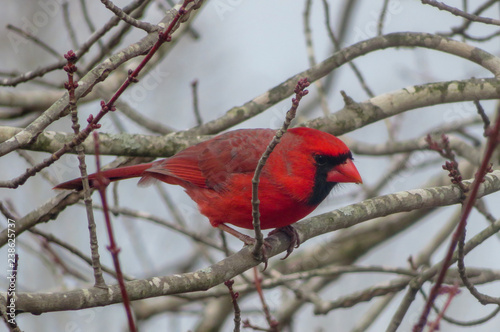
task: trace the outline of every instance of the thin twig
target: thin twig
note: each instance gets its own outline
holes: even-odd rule
[[[80,271],[69,266],[58,253],[54,250],[49,241],[41,237],[37,237],[37,241],[39,242],[42,252],[47,255],[50,261],[50,265],[55,267],[59,267],[63,275],[70,275],[81,281],[86,282],[90,281],[88,277],[80,272]]]
[[[153,25],[149,23],[137,20],[126,13],[120,8],[115,5],[112,1],[108,0],[101,0],[101,4],[102,3],[119,18],[129,24],[135,27],[143,30],[149,33],[160,30],[160,27]]]
[[[95,181],[97,190],[98,190],[102,203],[104,216],[110,244],[107,248],[111,253],[122,297],[127,317],[130,332],[135,332],[136,328],[131,309],[130,302],[126,288],[118,256],[120,249],[116,244],[107,203],[106,192],[106,188],[109,183],[109,179],[106,179],[102,174],[100,165],[99,146],[98,134],[94,131],[94,136],[96,156],[96,160],[97,176]]]
[[[16,153],[32,166],[35,166],[37,163],[35,159],[30,155],[28,151],[24,150],[16,150]],[[61,181],[59,181],[51,175],[48,171],[44,169],[44,170],[40,171],[40,175],[45,178],[45,179],[51,183],[51,185],[55,186]]]
[[[468,12],[468,0],[462,0],[462,5],[463,9],[461,9],[465,12]],[[468,20],[463,20],[466,21]]]
[[[326,277],[330,280],[346,274],[363,273],[365,274],[376,273],[401,275],[403,277],[418,277],[421,273],[405,268],[396,268],[384,266],[376,266],[378,265],[368,266],[351,265],[349,266],[332,266],[305,271],[293,273],[285,275],[280,273],[276,270],[271,271],[272,277],[261,281],[261,289],[271,289],[277,286],[285,286],[296,292],[296,290],[289,286],[295,281],[312,279],[320,277]],[[199,300],[222,296],[226,293],[224,289],[212,289],[211,290],[189,295],[186,298]],[[246,294],[256,289],[253,282],[248,283],[238,284],[233,288],[239,292]]]
[[[234,280],[229,280],[223,283],[225,284],[228,289],[231,297],[231,301],[233,305],[234,313],[234,320],[233,318],[235,325],[233,330],[234,332],[238,332],[240,331],[241,319],[241,312],[239,306],[237,302],[239,295],[237,292],[234,292],[232,287],[234,283]]]
[[[484,109],[480,103],[479,100],[474,100],[474,103],[476,107],[477,111],[481,118],[483,122],[483,126],[484,132],[483,134],[486,138],[487,134],[487,131],[489,128],[491,124],[489,118],[486,114]]]
[[[482,318],[477,319],[469,321],[460,321],[452,318],[446,315],[442,315],[442,319],[448,322],[448,323],[460,326],[470,326],[481,325],[495,317],[500,311],[500,306],[497,306],[491,313]],[[421,288],[420,292],[425,300],[427,300],[427,296],[423,290]],[[436,313],[438,314],[439,310],[433,303],[433,308]]]
[[[87,4],[86,0],[80,0],[80,4],[83,16],[86,23],[91,33],[94,33],[96,29],[91,19],[88,11]],[[102,40],[99,39],[97,42],[101,50],[103,49],[104,45],[102,41]]]
[[[92,259],[86,255],[81,251],[77,248],[68,243],[64,242],[53,235],[40,230],[34,227],[29,230],[29,232],[37,235],[38,236],[42,237],[49,242],[53,243],[68,251],[81,259],[91,266],[93,265]],[[101,270],[116,278],[116,272],[112,269],[103,265],[101,266]],[[124,279],[129,281],[135,279],[132,277],[124,274]]]
[[[59,89],[61,88],[60,83],[49,82],[48,80],[40,78],[32,78],[31,82],[39,85],[45,87],[47,87],[55,89]],[[13,78],[18,76],[22,74],[18,71],[14,70],[10,71],[0,70],[0,77],[6,77]],[[24,110],[20,110],[20,112],[30,113],[34,111],[32,110],[22,109]]]
[[[78,154],[79,166],[82,179],[84,200],[87,215],[92,263],[94,278],[94,286],[96,287],[106,289],[106,284],[103,277],[100,259],[98,241],[96,231],[96,226],[92,206],[91,192],[88,179],[87,168],[85,161],[85,156],[83,147],[77,144],[76,149]],[[64,87],[68,90],[69,100],[69,107],[71,116],[72,126],[75,136],[79,136],[79,127],[75,91],[78,86],[78,82],[74,82],[74,74],[77,70],[75,65],[77,58],[73,51],[69,51],[64,57],[67,59],[68,63],[63,69],[67,72],[68,80]]]
[[[179,210],[178,207],[172,199],[169,194],[161,183],[157,182],[155,186],[160,195],[160,196],[167,207],[170,213],[179,226],[184,227],[186,227],[186,221]]]
[[[198,97],[198,80],[193,80],[191,83],[192,91],[193,105],[193,109],[195,116],[197,125],[199,126],[203,124],[203,120],[202,120],[199,108]]]
[[[431,258],[435,253],[445,242],[456,227],[459,221],[461,213],[461,209],[457,208],[454,212],[439,230],[433,233],[432,238],[428,242],[420,251],[414,258],[410,257],[413,268],[416,270],[423,267],[429,266],[431,263]]]
[[[305,90],[310,84],[306,78],[302,78],[297,83],[295,89],[295,98],[292,99],[292,106],[286,115],[285,121],[281,129],[279,129],[261,157],[257,165],[252,182],[252,207],[253,227],[255,231],[255,236],[256,242],[253,251],[253,255],[258,259],[264,258],[266,265],[264,269],[267,267],[267,257],[262,257],[263,245],[263,237],[260,225],[260,215],[259,208],[260,202],[258,198],[258,190],[260,174],[267,160],[274,149],[281,140],[282,137],[286,132],[296,114],[297,109],[303,96],[307,95],[308,90]]]
[[[448,175],[451,179],[451,183],[458,185],[464,195],[464,198],[469,189],[465,186],[463,182],[463,178],[460,171],[458,167],[458,163],[453,152],[451,148],[449,139],[447,135],[443,134],[441,135],[442,147],[435,141],[434,141],[429,133],[426,138],[426,142],[428,143],[429,149],[437,152],[444,158],[448,159],[442,167],[445,171],[446,169],[449,173]]]
[[[445,3],[432,0],[422,0],[422,4],[427,4],[435,7],[441,10],[447,11],[456,16],[459,16],[465,18],[470,21],[485,23],[485,24],[500,25],[500,20],[484,17],[479,16],[465,12],[455,7],[447,5]]]
[[[57,62],[40,68],[23,73],[11,78],[0,80],[0,86],[4,85],[7,86],[15,86],[21,83],[29,81],[33,79],[44,75],[52,71],[63,68],[66,63],[66,59],[62,59]],[[98,41],[113,27],[119,22],[119,17],[114,16],[101,28],[91,35],[86,42],[85,41],[75,53],[79,59],[80,58],[89,51],[92,45]],[[141,5],[144,1],[136,0],[131,3],[130,5],[123,9],[126,12],[131,12]]]
[[[129,86],[130,84],[138,81],[137,76],[163,43],[171,41],[173,29],[177,27],[180,23],[182,19],[188,12],[186,8],[189,4],[196,0],[185,0],[178,12],[168,27],[159,36],[158,40],[134,71],[130,71],[128,77],[107,103],[101,100],[101,109],[96,116],[90,115],[88,119],[88,124],[86,128],[75,135],[71,142],[67,143],[60,149],[54,153],[48,158],[41,163],[29,169],[22,175],[9,181],[4,181],[0,182],[0,186],[14,189],[25,183],[27,179],[39,172],[42,169],[49,166],[70,150],[83,142],[90,134],[93,130],[100,128],[99,121],[110,111],[116,110],[114,104],[117,100]],[[195,5],[190,8],[190,10],[200,8]]]
[[[85,69],[86,71],[90,71],[101,62],[102,62],[107,55],[115,48],[120,44],[127,34],[127,33],[134,27],[128,24],[123,24],[120,28],[120,25],[117,30],[106,42],[103,47],[98,54],[97,54],[90,60]],[[134,6],[133,7],[130,5],[123,8],[124,12],[137,19],[142,17],[146,11],[148,3],[152,0],[136,0],[133,2]],[[120,22],[120,18],[116,16],[113,16],[108,23],[111,27],[116,25]]]
[[[490,160],[497,146],[500,142],[500,105],[497,110],[497,116],[494,128],[490,131],[487,143],[487,145],[482,162],[476,174],[469,193],[465,200],[461,218],[448,249],[447,253],[443,261],[442,267],[435,284],[432,289],[423,311],[418,322],[413,329],[414,332],[420,332],[425,326],[430,309],[438,294],[446,273],[451,263],[454,251],[460,238],[462,235],[466,226],[467,220],[477,198],[477,194],[484,177],[490,168]]]
[[[345,207],[329,215],[298,223],[304,242],[318,235],[337,229],[351,227],[364,221],[394,213],[409,211],[416,209],[427,211],[430,207],[449,205],[458,203],[458,196],[457,189],[449,186],[435,188],[412,190],[406,191],[397,195],[389,195]],[[183,275],[159,277],[160,287],[153,286],[152,282],[156,283],[157,279],[137,280],[130,284],[133,298],[138,300],[148,297],[177,294],[195,291],[203,291],[245,271],[257,264],[248,249],[244,249],[240,252],[224,259],[220,262],[197,271]],[[102,297],[102,290],[97,290],[93,288],[67,292],[39,293],[22,293],[18,294],[23,311],[39,313],[62,310],[61,303],[65,310],[75,310],[121,302],[121,298],[118,285],[113,285],[107,296]],[[493,236],[500,228],[500,219],[495,225],[489,226],[471,239],[466,245],[466,253],[483,243],[487,238]],[[500,174],[498,170],[486,176],[487,180],[481,187],[480,196],[487,195],[497,189]],[[441,263],[435,268],[423,271],[423,277],[428,278],[436,274]],[[397,219],[398,223],[407,223],[399,215]],[[359,215],[352,219],[352,211],[358,211]],[[287,246],[284,242],[279,249],[284,251]],[[321,255],[332,255],[332,251],[328,250]],[[53,302],[55,303],[43,303],[43,307],[39,306],[40,301]],[[373,207],[368,211],[363,207],[367,206]],[[229,272],[226,266],[234,266]],[[405,206],[394,206],[403,202]],[[397,198],[398,203],[393,200]],[[69,296],[72,300],[68,301]]]
[[[443,317],[446,321],[452,324],[458,325],[461,326],[470,326],[481,325],[487,322],[496,316],[500,311],[500,306],[497,306],[491,313],[486,316],[485,317],[469,321],[461,321],[447,317],[447,318]]]
[[[71,40],[73,49],[78,49],[78,42],[77,40],[75,31],[70,17],[69,10],[69,5],[67,0],[64,0],[62,4],[62,8],[64,23]]]
[[[336,28],[338,32],[337,38],[339,45],[344,45],[346,37],[351,31],[351,25],[357,11],[358,5],[361,1],[357,0],[352,0],[343,2],[338,17]],[[336,79],[338,71],[332,71],[326,78],[325,82],[325,86],[328,90],[332,91],[334,87],[334,84],[339,81]],[[328,0],[323,0],[324,7],[328,7]],[[329,12],[326,8],[325,13],[325,18],[329,17]],[[331,29],[328,22],[327,20],[327,29]],[[341,49],[337,49],[334,45],[335,53]]]
[[[59,60],[61,57],[60,53],[58,52],[49,45],[38,38],[32,34],[15,26],[11,24],[7,24],[6,28],[15,32],[19,34],[25,38],[33,42],[44,50],[46,51],[55,57]]]
[[[365,312],[363,316],[356,320],[355,325],[351,332],[363,332],[368,330],[371,325],[373,325],[378,317],[381,315],[397,294],[398,293],[389,293],[382,297],[375,303]]]
[[[227,242],[226,235],[225,237],[225,232],[223,230],[219,230],[219,233],[221,238],[222,246],[224,250],[225,255],[227,258],[230,254],[229,248]]]
[[[224,252],[224,249],[215,241],[205,235],[206,234],[197,233],[188,230],[184,227],[168,221],[153,215],[147,212],[141,211],[137,211],[122,207],[120,208],[108,207],[110,212],[143,219],[148,220],[171,229],[174,230],[191,238],[195,241],[211,247]],[[93,207],[99,209],[103,210],[103,207],[94,204]]]
[[[191,26],[188,26],[187,29],[193,39],[195,39],[195,40],[200,38],[200,33]],[[164,12],[168,11],[168,9],[162,4],[160,0],[156,0],[156,4],[160,10]],[[176,3],[172,0],[166,0],[166,1],[172,8],[175,7]]]
[[[339,40],[335,36],[330,24],[329,5],[327,0],[323,0],[324,9],[325,15],[325,24],[327,28],[328,34],[334,46],[335,51],[340,51],[341,47]],[[370,98],[372,98],[375,96],[372,90],[368,86],[362,74],[355,64],[351,61],[348,62],[349,66],[350,66],[361,85],[361,86]]]
[[[415,299],[416,294],[418,293],[424,283],[434,277],[442,268],[445,263],[445,259],[444,259],[425,271],[420,276],[416,277],[408,283],[409,288],[408,288],[407,292],[393,316],[389,325],[386,331],[389,332],[396,332],[411,304]],[[465,246],[465,253],[468,253],[481,244],[500,230],[500,220],[497,220],[494,224],[484,229],[468,241]],[[454,254],[450,263],[454,263],[458,259],[458,255]],[[429,297],[425,303],[431,303],[431,308],[435,301],[429,301]]]
[[[456,34],[460,34],[467,38],[469,38],[465,32],[466,29],[468,29],[473,21],[465,19],[463,24],[459,27],[452,28],[452,32],[446,35],[448,36],[452,36]],[[477,8],[473,13],[475,15],[479,15],[498,2],[498,0],[489,0],[484,3]],[[464,11],[467,11],[466,6],[464,6]]]
[[[131,105],[122,99],[121,101],[120,99],[115,102],[115,105],[118,111],[140,126],[145,128],[154,133],[158,133],[164,135],[174,132],[173,129],[166,126],[159,121],[156,121],[149,118],[142,114],[131,106]],[[112,92],[105,89],[97,91],[97,92],[102,99],[110,95]]]
[[[447,299],[443,307],[438,314],[436,319],[431,323],[429,324],[429,328],[428,332],[433,332],[437,330],[440,330],[439,325],[442,318],[444,317],[445,313],[449,307],[450,304],[453,299],[460,291],[457,286],[445,286],[447,287],[442,287],[440,292],[443,293],[447,293],[448,295]]]
[[[255,287],[261,303],[266,319],[267,322],[269,326],[269,331],[272,332],[278,332],[278,322],[274,319],[273,318],[271,314],[268,306],[265,300],[261,285],[261,282],[257,268],[258,267],[254,267],[253,269],[254,273],[254,281]]]
[[[477,200],[475,206],[476,210],[485,217],[485,219],[489,221],[490,223],[494,223],[496,220],[496,219],[488,209],[484,200]]]
[[[464,32],[459,33],[467,40],[475,41],[479,42],[483,42],[491,40],[499,36],[500,34],[500,30],[498,30],[494,32],[484,36],[473,36],[465,32]],[[441,34],[439,35],[448,36],[445,34]],[[498,0],[494,0],[496,1]]]
[[[307,0],[306,5],[303,16],[304,28],[304,33],[306,41],[306,46],[310,68],[316,65],[315,53],[314,51],[313,42],[310,25],[310,20],[312,0]],[[324,87],[321,80],[316,80],[314,83],[317,89],[323,114],[327,117],[330,113],[329,108]]]
[[[480,146],[481,144],[481,140],[474,135],[470,133],[464,128],[460,128],[455,131],[458,135],[459,135],[468,140],[469,140],[474,149],[477,150],[476,148]]]
[[[383,27],[388,6],[389,2],[389,0],[384,0],[384,3],[381,11],[380,14],[377,26],[377,35],[380,36],[383,34]]]
[[[482,305],[491,304],[495,304],[500,305],[500,298],[496,298],[480,292],[474,285],[467,276],[467,273],[464,260],[465,258],[465,243],[466,229],[465,229],[458,243],[458,260],[457,264],[460,277],[463,283],[469,291],[471,295],[473,295]]]

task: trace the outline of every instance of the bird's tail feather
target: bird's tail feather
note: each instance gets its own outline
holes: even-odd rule
[[[100,172],[102,176],[112,182],[120,180],[143,176],[145,170],[146,170],[152,166],[152,162],[148,164],[143,164],[135,165],[112,169]],[[52,189],[67,189],[69,190],[74,189],[79,191],[83,189],[82,178],[77,178],[72,180],[62,183]],[[88,176],[89,182],[91,188],[95,188],[98,182],[96,180],[98,176],[98,173],[93,173]]]

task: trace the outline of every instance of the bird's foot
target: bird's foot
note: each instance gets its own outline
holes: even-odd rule
[[[256,244],[256,239],[245,234],[239,232],[228,226],[224,224],[220,224],[216,227],[236,237],[247,245],[252,246]],[[254,252],[254,256],[256,260],[261,260],[265,264],[263,271],[267,268],[268,260],[267,249],[272,249],[272,245],[268,241],[264,240],[262,245],[260,249]]]
[[[268,265],[268,257],[267,253],[268,249],[272,249],[272,246],[267,240],[263,240],[262,244],[260,249],[256,250],[253,250],[253,255],[256,260],[260,260],[264,263],[264,267],[262,271],[262,272],[266,270]],[[245,237],[239,239],[241,240],[247,245],[255,246],[257,241],[256,239],[245,235]]]
[[[290,225],[287,226],[279,228],[277,228],[270,232],[269,235],[270,236],[277,233],[278,232],[282,232],[289,236],[290,238],[290,243],[287,249],[287,254],[281,259],[283,260],[287,258],[293,251],[295,248],[299,248],[299,247],[301,243],[300,238],[298,233],[294,227]]]

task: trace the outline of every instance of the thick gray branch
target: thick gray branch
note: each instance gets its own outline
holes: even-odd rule
[[[500,58],[473,46],[461,42],[435,35],[424,33],[405,32],[403,33],[394,33],[369,39],[345,48],[335,53],[329,58],[305,71],[292,76],[284,82],[274,87],[241,106],[233,107],[224,116],[200,126],[187,131],[188,134],[214,134],[226,129],[258,114],[282,100],[292,95],[296,82],[302,78],[307,78],[311,83],[329,74],[334,70],[358,57],[362,56],[374,51],[395,47],[421,47],[440,51],[458,56],[476,63],[491,72],[496,78],[500,78]]]
[[[223,116],[186,132],[189,136],[195,134],[199,135],[217,133],[258,114],[291,95],[298,79],[306,77],[313,82],[325,76],[338,67],[358,57],[374,51],[394,47],[420,47],[433,49],[455,55],[479,64],[500,79],[500,59],[485,51],[467,44],[435,35],[430,34],[405,32],[406,33],[395,33],[377,37],[364,41],[343,49],[324,61],[311,68],[292,77],[259,96],[241,106],[232,108]],[[104,80],[110,72],[129,59],[142,54],[151,47],[156,40],[156,34],[149,34],[147,37],[112,56],[91,71],[79,82],[80,86],[76,91],[77,99],[89,93],[96,84]],[[0,155],[4,155],[18,148],[26,146],[36,139],[37,135],[51,123],[64,114],[68,105],[68,97],[65,95],[57,101],[43,114],[22,131],[0,144]],[[171,20],[173,13],[169,12],[163,22]]]
[[[495,99],[499,98],[500,92],[500,80],[496,79],[473,79],[465,81],[453,81],[420,85],[410,87],[377,96],[364,102],[348,105],[341,110],[328,116],[325,122],[325,118],[318,118],[304,123],[305,126],[319,129],[331,133],[335,135],[339,135],[406,111],[433,105],[465,101],[472,101],[478,98],[486,97],[485,99]],[[443,114],[440,119],[447,121],[447,115]],[[482,97],[478,97],[479,93]]]
[[[111,72],[130,59],[141,55],[148,51],[158,39],[158,33],[151,33],[136,43],[130,45],[124,49],[111,56],[93,69],[78,82],[79,86],[75,91],[75,95],[77,100],[86,95],[92,90],[97,83],[104,81]],[[68,108],[68,94],[66,93],[59,99],[40,116],[24,129],[11,138],[0,144],[0,156],[21,148],[29,144],[35,140],[40,132],[44,130],[50,124],[58,119],[66,113]],[[168,25],[177,13],[176,9],[171,9],[162,20],[160,25]],[[200,5],[202,0],[194,1],[192,6],[196,6]]]
[[[302,125],[319,129],[337,135],[341,135],[375,122],[413,109],[445,103],[479,100],[500,99],[500,79],[473,79],[468,80],[433,83],[409,87],[380,95],[358,104],[347,106],[326,118],[319,118],[307,122]],[[165,157],[170,156],[181,149],[207,139],[211,136],[187,135],[181,132],[163,136],[135,135],[122,133],[118,135],[106,134],[100,134],[101,154],[152,157]],[[73,134],[46,131],[41,133],[35,142],[26,148],[35,151],[55,152],[72,139]],[[0,143],[17,136],[24,129],[0,126]],[[86,154],[94,154],[94,145],[90,140],[82,143]],[[441,116],[446,121],[446,113]]]
[[[391,214],[460,203],[461,193],[457,186],[444,186],[431,188],[411,190],[378,197],[344,207],[334,211],[299,222],[295,226],[303,241],[336,230],[353,226],[362,222]],[[127,282],[127,291],[132,300],[204,290],[208,289],[240,274],[259,263],[254,260],[249,248],[245,247],[237,253],[209,267],[193,272],[177,275],[152,278]],[[17,293],[17,309],[22,312],[40,313],[67,310],[73,310],[113,304],[121,301],[121,296],[117,285],[113,285],[107,290],[92,288],[75,290],[67,292],[35,293]],[[500,169],[486,176],[478,194],[478,198],[500,190]],[[277,234],[271,238],[270,242],[273,246],[268,253],[269,257],[275,256],[287,249],[289,239],[283,234]],[[6,293],[0,293],[3,303],[6,299]]]

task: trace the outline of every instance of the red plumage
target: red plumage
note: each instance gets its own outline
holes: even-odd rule
[[[208,217],[214,228],[226,223],[252,230],[251,199],[252,185],[251,181],[258,162],[276,132],[271,129],[243,129],[225,133],[186,149],[171,157],[151,163],[118,168],[101,172],[102,175],[112,181],[136,177],[141,177],[140,184],[155,179],[171,184],[182,186],[186,192],[197,204],[201,213]],[[261,221],[261,229],[286,227],[311,213],[327,195],[336,183],[343,182],[362,183],[361,177],[352,161],[352,156],[347,146],[335,136],[311,128],[294,128],[287,131],[270,156],[260,176],[259,193]],[[82,189],[81,178],[59,184],[55,189]],[[97,178],[95,173],[89,176],[91,184]]]

